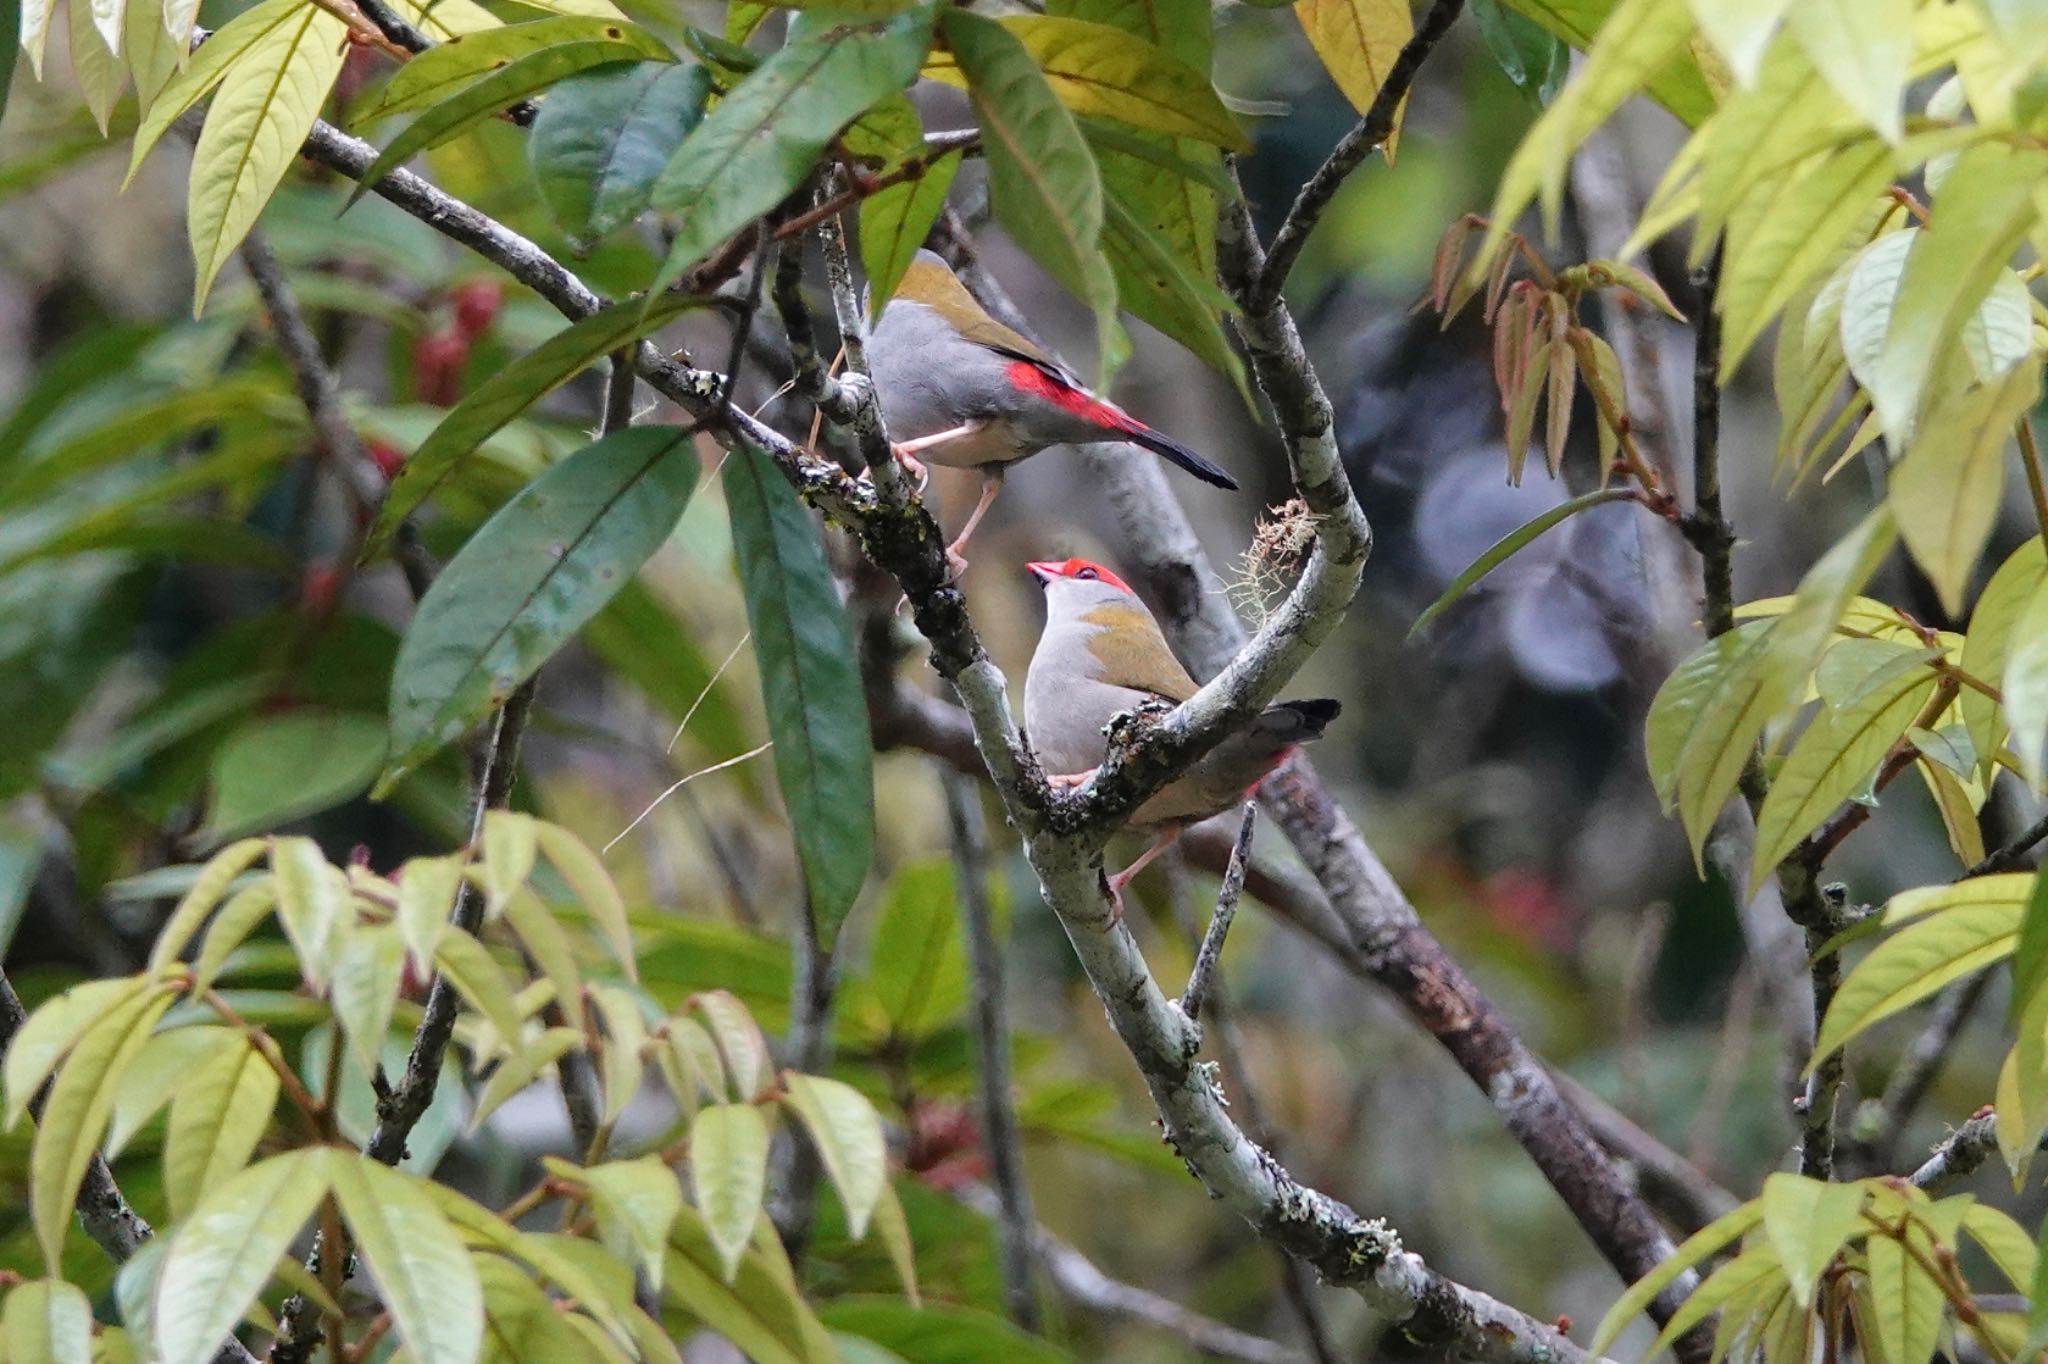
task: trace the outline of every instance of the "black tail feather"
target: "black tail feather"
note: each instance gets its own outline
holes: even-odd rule
[[[1160,455],[1187,472],[1207,483],[1235,492],[1240,486],[1228,473],[1180,443],[1152,429],[1142,427],[1128,434],[1131,441]]]
[[[1260,719],[1267,728],[1285,732],[1282,736],[1295,743],[1308,742],[1321,737],[1324,731],[1341,713],[1341,703],[1334,698],[1279,701],[1268,707]]]

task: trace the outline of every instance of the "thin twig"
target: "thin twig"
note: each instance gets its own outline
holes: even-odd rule
[[[801,1073],[822,1073],[831,1053],[831,1016],[836,996],[836,962],[832,948],[819,934],[816,914],[806,894],[796,913],[795,971],[791,989],[790,1022],[785,1041],[784,1065]],[[792,1261],[800,1261],[809,1240],[821,1167],[817,1154],[809,1143],[796,1141],[787,1133],[778,1146],[778,1160],[770,1181],[781,1191],[772,1220]]]
[[[1304,245],[1348,176],[1391,136],[1396,119],[1426,59],[1462,11],[1464,0],[1435,0],[1392,64],[1364,117],[1340,141],[1298,193],[1268,249],[1263,270],[1239,302],[1249,311],[1263,313],[1277,300]]]
[[[2048,534],[2048,475],[2044,475],[2042,457],[2030,417],[2023,413],[2016,423],[2016,433],[2021,454],[2021,461],[2037,521],[2044,534]]]
[[[1243,808],[1240,825],[1220,888],[1214,912],[1204,933],[1187,983],[1180,1001],[1180,1008],[1190,1021],[1199,1023],[1205,996],[1219,964],[1224,944],[1242,892],[1257,818],[1257,803],[1249,800]]]
[[[981,1143],[997,1198],[998,1246],[1006,1309],[1020,1327],[1036,1334],[1042,1318],[1032,1280],[1032,1205],[1023,1167],[1021,1141],[1011,1082],[1011,1045],[1003,964],[995,933],[988,889],[989,853],[977,784],[970,777],[946,767],[941,777],[956,870],[963,927],[974,985],[972,1009],[979,1065]]]
[[[1678,523],[1700,556],[1703,578],[1703,624],[1710,640],[1732,630],[1735,626],[1732,564],[1735,536],[1723,510],[1719,460],[1721,331],[1717,300],[1724,246],[1717,243],[1708,261],[1692,274],[1695,291],[1695,345],[1693,375],[1694,439],[1694,509]]]
[[[1994,974],[1986,969],[1941,994],[1923,1027],[1905,1051],[1880,1097],[1861,1105],[1851,1123],[1851,1146],[1860,1168],[1872,1173],[1892,1168],[1897,1142],[1937,1077],[1953,1043],[1981,1001]]]
[[[2028,865],[2028,856],[2034,848],[2048,838],[2048,814],[2044,814],[2032,824],[1963,873],[1959,880],[2025,869]]]

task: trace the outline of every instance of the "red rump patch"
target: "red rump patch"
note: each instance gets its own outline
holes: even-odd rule
[[[1012,385],[1021,391],[1044,399],[1079,417],[1109,428],[1126,432],[1145,430],[1144,426],[1117,408],[1060,379],[1045,369],[1024,361],[1015,361],[1007,368]]]

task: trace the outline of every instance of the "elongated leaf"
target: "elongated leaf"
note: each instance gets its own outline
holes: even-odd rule
[[[2048,874],[2037,873],[2027,895],[2013,961],[2013,987],[2009,1013],[2016,1026],[2048,981]]]
[[[237,66],[244,55],[271,40],[287,25],[303,17],[307,7],[298,0],[263,0],[222,25],[195,54],[182,72],[166,86],[138,126],[124,186],[131,181],[145,156],[173,123],[219,85],[232,67]],[[31,0],[31,4],[41,4],[44,0]]]
[[[356,127],[390,115],[436,105],[484,77],[545,51],[573,44],[597,44],[622,48],[615,61],[672,61],[670,51],[658,38],[635,25],[608,18],[568,15],[481,29],[448,38],[417,54],[395,72],[378,97],[352,116]]]
[[[634,218],[647,207],[655,178],[703,114],[712,83],[708,67],[638,62],[601,67],[564,79],[551,90],[529,130],[526,153],[542,198],[565,233],[574,241],[588,244]]]
[[[538,848],[592,918],[627,979],[637,979],[637,950],[621,895],[598,855],[572,833],[559,826],[543,822],[536,825]]]
[[[366,791],[382,763],[384,725],[375,716],[315,710],[302,710],[252,718],[223,740],[214,757],[211,798],[205,827],[192,837],[201,846],[254,831],[273,828],[328,809]]]
[[[2012,730],[2012,746],[2030,783],[2039,791],[2048,777],[2048,766],[2044,766],[2044,744],[2048,744],[2048,577],[2041,577],[2025,605],[2016,614],[2009,637],[2009,649],[2001,681],[2005,713]]]
[[[1603,1354],[1637,1314],[1645,1310],[1653,1300],[1684,1273],[1748,1232],[1762,1220],[1763,1212],[1760,1202],[1751,1202],[1734,1209],[1687,1238],[1674,1253],[1649,1274],[1631,1285],[1598,1325],[1587,1353],[1596,1356]]]
[[[276,886],[278,916],[298,958],[307,981],[324,987],[343,935],[352,923],[347,883],[342,873],[326,861],[317,844],[308,837],[273,839],[270,861]]]
[[[277,889],[273,878],[265,878],[232,895],[208,928],[201,950],[194,963],[192,989],[195,994],[211,987],[230,954],[277,905]]]
[[[1293,7],[1308,41],[1344,96],[1361,116],[1368,112],[1385,81],[1388,71],[1413,32],[1413,24],[1407,0],[1302,0]]]
[[[33,1218],[38,1240],[53,1273],[61,1269],[64,1234],[73,1219],[73,1207],[82,1178],[102,1139],[125,1070],[149,1039],[150,1033],[173,999],[166,987],[150,984],[95,1021],[78,1039],[55,1078],[40,1117],[29,1165]]]
[[[1786,26],[1826,81],[1882,137],[1896,142],[1902,131],[1901,94],[1911,68],[1914,0],[1802,0],[1786,8]]]
[[[172,1098],[163,1159],[165,1189],[174,1214],[187,1215],[213,1190],[241,1172],[270,1124],[281,1083],[276,1071],[252,1045],[238,1038],[239,1046],[222,1047],[185,1077]]]
[[[1993,527],[2004,494],[2006,449],[2011,441],[2014,422],[2033,406],[2040,393],[2040,367],[2026,362],[2001,379],[1960,394],[1939,394],[1907,453],[1891,473],[1889,497],[1904,543],[1935,586],[1945,609],[1954,617],[1961,614],[1963,595]]]
[[[1817,1279],[1860,1223],[1859,1211],[1867,1195],[1860,1186],[1832,1184],[1798,1175],[1781,1173],[1766,1178],[1761,1198],[1764,1231],[1775,1248],[1797,1303],[1809,1305]]]
[[[865,1097],[844,1082],[792,1072],[784,1072],[784,1103],[803,1123],[845,1205],[850,1233],[856,1241],[863,1237],[887,1179],[886,1143],[879,1115]]]
[[[695,1202],[720,1257],[725,1280],[732,1283],[760,1213],[765,1190],[768,1131],[760,1111],[748,1103],[710,1105],[699,1112],[690,1130],[690,1169]]]
[[[535,1082],[540,1075],[571,1050],[583,1045],[585,1037],[581,1031],[565,1026],[545,1030],[518,1052],[498,1064],[478,1098],[470,1116],[470,1129],[477,1130],[506,1101]]]
[[[870,106],[914,81],[930,42],[931,13],[921,8],[887,20],[826,23],[793,38],[704,116],[676,151],[653,185],[653,206],[681,216],[681,226],[657,275],[652,290],[665,288],[727,237],[776,205],[800,183],[830,140]]]
[[[403,774],[461,734],[527,679],[631,578],[674,529],[697,482],[698,465],[684,428],[648,427],[618,431],[571,455],[520,492],[484,525],[439,575],[414,615],[395,664],[390,705],[392,740],[387,770],[373,795],[385,795]]]
[[[1103,250],[1112,263],[1122,305],[1181,344],[1232,382],[1248,405],[1252,402],[1243,367],[1224,330],[1221,316],[1235,310],[1234,304],[1204,276],[1198,276],[1175,252],[1175,247],[1106,184]]]
[[[274,1157],[242,1172],[215,1191],[174,1234],[164,1255],[152,1300],[156,1342],[163,1364],[204,1364],[241,1319],[327,1190],[330,1150],[316,1146]]]
[[[2027,540],[2003,562],[1988,581],[1973,610],[1960,661],[1963,670],[1978,679],[1995,683],[2002,679],[2014,634],[2014,625],[2048,574],[2048,554],[2044,554],[2040,536]],[[2006,728],[2005,712],[1997,701],[1970,687],[1959,693],[1958,704],[1983,770],[1988,772],[2004,740]]]
[[[363,550],[365,559],[485,440],[591,364],[650,333],[687,310],[701,306],[701,300],[678,296],[653,300],[643,308],[630,304],[610,308],[578,321],[492,375],[443,418],[396,475]]]
[[[1653,786],[1667,814],[1674,810],[1680,762],[1704,707],[1720,693],[1730,669],[1751,666],[1760,655],[1759,639],[1768,627],[1767,622],[1747,621],[1703,646],[1675,668],[1654,697],[1646,721],[1646,759]]]
[[[444,932],[437,947],[437,966],[468,1003],[480,1013],[496,1033],[499,1044],[516,1053],[520,1049],[523,1016],[506,973],[480,942],[452,924]]]
[[[2021,918],[2021,905],[2017,903],[1964,905],[1942,911],[1892,934],[1849,973],[1823,1021],[1814,1057],[1824,1057],[1872,1025],[1936,993],[1947,984],[2007,957],[2015,949]]]
[[[1936,1351],[1948,1301],[1942,1284],[1929,1275],[1898,1239],[1872,1234],[1865,1244],[1865,1271],[1871,1315],[1887,1360],[1930,1360]]]
[[[91,1306],[82,1289],[55,1278],[19,1283],[9,1288],[0,1307],[0,1356],[20,1364],[89,1364],[93,1357],[93,1318]]]
[[[123,53],[135,82],[139,111],[144,114],[188,58],[191,28],[197,7],[188,3],[161,4],[129,3],[124,24]]]
[[[962,158],[956,153],[941,157],[915,179],[890,186],[862,201],[859,213],[859,239],[862,263],[868,275],[872,316],[878,318],[943,209]]]
[[[644,45],[611,40],[562,43],[527,55],[485,75],[431,106],[385,147],[351,192],[351,205],[380,180],[417,154],[493,119],[505,108],[546,89],[565,77],[624,60],[645,59],[666,53],[648,52],[647,45],[660,46],[650,35]]]
[[[28,504],[91,472],[118,464],[161,446],[162,442],[223,424],[232,417],[265,410],[269,400],[283,400],[274,380],[250,376],[220,380],[192,390],[182,390],[134,403],[111,418],[37,452],[33,461],[23,461],[13,452],[0,451],[0,465],[7,473],[0,485],[0,507]]]
[[[194,153],[188,192],[188,225],[196,269],[195,314],[202,308],[215,277],[238,247],[308,136],[347,53],[347,26],[339,17],[307,4],[269,34],[259,39],[227,70],[215,92]]]
[[[807,511],[766,454],[747,447],[728,456],[723,479],[734,543],[774,749],[776,771],[805,874],[809,909],[823,942],[830,944],[862,887],[872,856],[874,832],[872,745],[851,628]]]
[[[1739,1297],[1774,1279],[1782,1279],[1784,1272],[1775,1250],[1768,1240],[1759,1240],[1713,1272],[1685,1300],[1680,1309],[1667,1321],[1646,1357],[1655,1357],[1694,1326]]]
[[[752,1017],[738,999],[725,990],[716,989],[693,996],[690,1002],[704,1015],[723,1063],[722,1074],[729,1074],[740,1100],[750,1099],[763,1093],[771,1076],[771,1064],[765,1039]]]
[[[2037,1254],[2034,1242],[2011,1216],[1986,1204],[1974,1203],[1965,1211],[1962,1224],[2016,1291],[2030,1288],[2037,1269]]]
[[[1099,169],[1080,129],[1022,43],[999,22],[950,8],[942,17],[942,32],[967,81],[989,168],[991,192],[997,215],[1048,272],[1095,313],[1099,354],[1098,379],[1106,381],[1127,352],[1129,343],[1116,319],[1117,281],[1101,251],[1104,211]]]
[[[420,1364],[473,1364],[483,1336],[483,1295],[474,1265],[446,1217],[420,1189],[415,1179],[367,1158],[342,1155],[330,1164],[334,1192],[357,1248],[367,1264],[402,1339]]]
[[[1632,490],[1611,488],[1594,491],[1569,500],[1549,509],[1509,533],[1487,549],[1443,591],[1417,619],[1407,635],[1412,641],[1444,611],[1502,563],[1546,531],[1578,512],[1603,503],[1633,499]]]
[[[573,946],[565,930],[543,903],[529,891],[523,890],[507,898],[503,912],[506,920],[519,936],[522,945],[546,979],[554,985],[556,1002],[562,1007],[568,1023],[580,1033],[586,1024],[581,972],[577,969]]]
[[[903,867],[891,880],[876,923],[869,970],[869,983],[890,1032],[911,1039],[923,1038],[950,1021],[967,1002],[968,968],[958,918],[953,871],[950,861],[934,860]]]
[[[102,7],[88,4],[81,2],[67,5],[69,20],[69,53],[74,74],[87,109],[103,134],[107,132],[114,106],[126,86],[126,66],[110,47],[118,45],[119,28],[112,40],[106,39],[96,24],[95,11]],[[122,0],[113,0],[117,9]]]
[[[248,838],[222,849],[207,862],[190,888],[181,898],[159,932],[149,958],[148,971],[152,977],[161,977],[217,907],[232,883],[268,851],[269,843],[261,838]]]
[[[492,810],[485,815],[482,830],[482,854],[477,870],[487,895],[487,913],[495,916],[514,892],[525,886],[537,862],[539,847],[537,828],[539,823],[533,816],[510,810]]]
[[[373,1070],[378,1064],[404,978],[405,944],[396,925],[379,925],[351,934],[336,963],[331,986],[332,1005],[348,1040],[367,1070]]]
[[[242,1051],[249,1045],[239,1033],[220,1025],[183,1026],[153,1034],[123,1077],[117,1091],[104,1148],[107,1159],[114,1160],[134,1136],[172,1099],[174,1093],[188,1082],[191,1075],[226,1050]]]
[[[598,1013],[605,1024],[606,1043],[601,1056],[604,1103],[600,1121],[611,1125],[638,1093],[645,1079],[646,1067],[641,1055],[647,1038],[646,1018],[637,994],[617,986],[597,985],[590,991]]]
[[[755,1364],[830,1364],[839,1357],[829,1337],[804,1301],[756,1253],[743,1256],[736,1275],[727,1281],[720,1256],[702,1216],[686,1207],[676,1221],[664,1279],[668,1296],[682,1308],[731,1341]]]
[[[615,1256],[635,1262],[648,1276],[653,1288],[660,1290],[670,1232],[683,1207],[682,1187],[677,1174],[654,1155],[632,1161],[614,1162],[583,1169],[575,1175],[588,1187],[602,1240]]]
[[[1907,669],[1840,711],[1823,710],[1808,727],[1784,761],[1759,812],[1750,879],[1753,888],[1806,836],[1865,784],[1925,706],[1938,681],[1931,670],[1909,665]]]
[[[589,1250],[587,1243],[520,1232],[491,1212],[436,1181],[423,1180],[415,1187],[432,1201],[457,1232],[475,1244],[498,1250],[525,1263],[576,1301],[579,1307],[600,1322],[614,1340],[629,1347],[634,1337],[625,1321],[633,1306],[630,1278],[621,1293],[607,1287],[611,1277],[592,1273],[580,1257],[564,1252],[567,1245]]]
[[[406,863],[398,882],[398,902],[395,920],[406,943],[414,969],[423,973],[430,967],[441,934],[448,925],[467,859],[462,853],[440,857],[414,859]]]

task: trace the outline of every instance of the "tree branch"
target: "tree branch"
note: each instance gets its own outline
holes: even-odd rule
[[[1189,979],[1179,1002],[1180,1009],[1189,1019],[1199,1024],[1204,1000],[1219,966],[1222,952],[1243,888],[1256,821],[1257,807],[1255,802],[1246,802],[1209,926],[1201,937]]]
[[[1240,301],[1248,312],[1265,312],[1278,299],[1301,250],[1346,179],[1373,152],[1379,149],[1393,132],[1395,121],[1426,59],[1462,11],[1464,0],[1435,0],[1393,63],[1364,117],[1337,144],[1319,168],[1301,188],[1270,245],[1264,267]]]
[[[1979,1113],[1954,1130],[1910,1176],[1912,1183],[1932,1195],[1940,1196],[1973,1173],[1997,1150],[1996,1116],[1988,1110]]]

